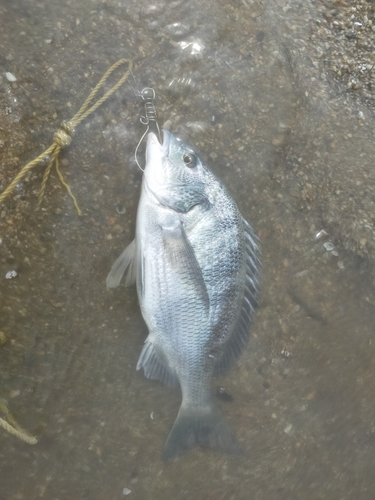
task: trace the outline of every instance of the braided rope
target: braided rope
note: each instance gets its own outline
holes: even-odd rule
[[[15,420],[4,403],[0,400],[0,410],[6,414],[6,418],[11,422],[11,424],[4,420],[5,419],[0,418],[0,426],[9,433],[24,441],[29,444],[36,444],[37,440],[35,437],[31,436],[24,431]]]
[[[0,203],[4,201],[14,189],[16,185],[26,174],[30,170],[37,165],[48,156],[50,156],[42,181],[37,206],[38,210],[42,204],[47,182],[52,168],[54,165],[60,181],[67,190],[73,201],[79,215],[83,215],[82,214],[75,197],[60,171],[58,158],[61,150],[70,145],[75,127],[98,108],[102,104],[126,81],[132,69],[132,62],[127,59],[121,59],[109,68],[89,95],[80,109],[71,120],[62,122],[59,128],[54,135],[54,141],[52,145],[35,159],[24,166],[0,196]],[[90,103],[111,74],[120,66],[125,64],[129,67],[117,83],[90,107]]]

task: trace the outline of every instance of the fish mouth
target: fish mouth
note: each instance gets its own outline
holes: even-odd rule
[[[169,152],[170,139],[171,133],[163,128],[162,132],[163,138],[163,143],[160,142],[157,134],[153,132],[149,132],[147,137],[146,158],[146,164],[149,160],[151,161],[156,158],[167,157]]]
[[[148,134],[147,139],[147,146],[148,148],[149,144],[154,145],[155,143],[160,144],[158,145],[164,148],[162,149],[167,149],[169,145],[170,139],[170,132],[164,129],[162,129],[161,134],[159,137],[158,136],[155,132],[150,131]],[[161,135],[163,139],[162,142],[159,139],[160,136],[161,139]]]

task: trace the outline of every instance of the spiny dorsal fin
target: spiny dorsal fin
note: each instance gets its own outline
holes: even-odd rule
[[[261,265],[258,256],[260,251],[256,243],[257,238],[251,227],[243,217],[243,223],[245,235],[246,253],[246,277],[244,295],[240,314],[237,321],[234,331],[226,346],[222,356],[215,368],[215,375],[225,373],[230,367],[240,355],[248,340],[251,323],[251,317],[258,304],[258,291]]]

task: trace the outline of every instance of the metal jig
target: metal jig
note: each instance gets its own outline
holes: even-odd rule
[[[145,115],[140,118],[141,124],[146,125],[146,129],[144,133],[138,143],[135,150],[135,160],[140,170],[145,171],[140,165],[137,158],[138,150],[145,136],[151,131],[157,134],[160,143],[162,142],[160,129],[157,120],[157,113],[154,105],[155,93],[154,89],[146,87],[139,94],[142,98],[144,102]]]

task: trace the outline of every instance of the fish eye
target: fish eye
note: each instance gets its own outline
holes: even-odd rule
[[[195,167],[197,163],[197,159],[195,155],[189,153],[185,153],[183,156],[183,160],[186,166],[190,168],[191,168]]]

